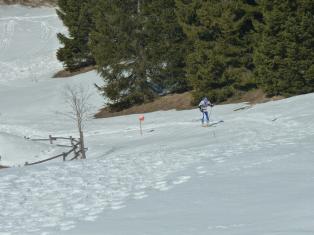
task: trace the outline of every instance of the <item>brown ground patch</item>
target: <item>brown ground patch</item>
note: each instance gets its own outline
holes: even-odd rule
[[[3,169],[9,168],[10,167],[0,165],[0,170]]]
[[[185,92],[187,93],[177,94],[173,94],[161,97],[152,102],[132,107],[119,112],[109,112],[108,108],[104,108],[98,112],[95,116],[97,118],[105,118],[109,117],[126,115],[140,113],[144,113],[162,110],[169,110],[173,109],[180,110],[189,109],[193,108],[192,104],[191,106],[192,96],[190,92]]]
[[[110,117],[127,115],[131,114],[152,112],[162,110],[172,110],[170,109],[182,110],[195,108],[195,106],[191,105],[192,101],[192,96],[191,92],[187,92],[182,94],[173,94],[161,97],[152,102],[132,107],[119,112],[110,112],[107,107],[102,109],[94,116],[97,118],[106,118]],[[270,97],[272,98],[266,97],[265,93],[260,89],[256,89],[233,97],[220,104],[225,104],[246,102],[251,103],[249,104],[254,105],[258,103],[262,103],[274,100],[279,100],[285,98],[281,96]]]
[[[60,71],[55,74],[54,74],[53,78],[62,78],[69,77],[84,73],[91,71],[96,69],[96,66],[86,66],[88,67],[84,67],[77,70],[73,72],[71,72],[67,70],[64,70],[66,69]]]
[[[268,102],[270,101],[283,99],[286,97],[281,96],[267,97],[265,93],[260,89],[255,89],[257,90],[252,90],[242,94],[232,97],[226,101],[221,103],[224,104],[236,103],[247,102],[251,104],[251,105],[255,105],[255,104]]]

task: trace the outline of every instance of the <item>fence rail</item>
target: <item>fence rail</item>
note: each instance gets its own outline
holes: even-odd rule
[[[68,151],[52,157],[38,161],[29,163],[30,162],[25,162],[25,166],[35,165],[40,164],[54,159],[61,158],[62,156],[63,161],[66,161],[68,156],[73,152],[74,153],[74,157],[70,158],[70,161],[77,159],[81,156],[82,150],[83,149],[79,149],[80,147],[80,139],[73,138],[72,136],[68,137],[54,137],[50,135],[49,134],[49,138],[43,138],[33,139],[29,137],[23,137],[31,141],[49,141],[51,145],[52,143],[53,145],[53,141],[62,140],[69,140],[71,144],[71,145],[56,144],[56,146],[61,147],[70,147],[72,148]],[[87,148],[84,149],[87,150]]]

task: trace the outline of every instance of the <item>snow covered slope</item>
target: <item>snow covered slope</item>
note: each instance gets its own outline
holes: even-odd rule
[[[1,145],[0,150],[1,159],[0,164],[5,165],[21,165],[26,161],[31,162],[53,156],[57,152],[61,153],[63,149],[30,142],[25,140],[23,136],[37,138],[47,138],[49,134],[55,135],[75,136],[73,121],[67,120],[62,113],[68,112],[68,108],[64,103],[64,94],[67,84],[78,86],[82,85],[88,89],[94,90],[94,83],[102,83],[97,74],[93,72],[66,79],[51,79],[52,75],[62,68],[55,55],[57,50],[60,46],[56,36],[56,32],[64,32],[65,29],[52,8],[30,8],[18,6],[0,6],[0,13],[0,133]],[[103,103],[103,98],[96,94],[90,101],[94,107],[94,111],[100,108]],[[32,151],[25,151],[25,149],[32,149]],[[12,139],[16,138],[16,144]]]
[[[58,41],[56,38],[56,33],[65,31],[61,23],[58,19],[54,9],[48,8],[28,8],[17,6],[0,6],[0,68],[1,74],[0,79],[0,83],[7,83],[12,80],[30,79],[36,81],[52,75],[57,70],[62,68],[55,58],[55,54],[56,50],[59,46]]]
[[[138,115],[133,115],[88,121],[85,132],[88,150],[87,161],[63,162],[57,161],[37,166],[17,167],[0,171],[0,234],[62,234],[84,235],[88,234],[129,235],[151,234],[156,235],[208,234],[219,235],[285,235],[314,234],[314,157],[314,111],[313,107],[314,93],[284,100],[262,104],[238,111],[234,110],[247,104],[219,105],[214,107],[211,119],[225,121],[209,128],[201,128],[200,123],[199,110],[157,112],[145,114],[142,137],[139,131]],[[54,58],[40,69],[41,76],[35,81],[29,73],[19,73],[19,66],[15,68],[14,76],[7,76],[7,70],[0,70],[0,146],[1,164],[19,165],[27,161],[42,159],[61,150],[56,146],[24,140],[24,136],[37,137],[46,137],[50,134],[61,136],[76,135],[75,125],[57,113],[67,110],[61,94],[66,84],[81,84],[93,90],[93,84],[101,82],[100,78],[93,72],[66,79],[52,79],[48,77],[61,65]],[[47,9],[40,10],[17,7],[0,8],[2,22],[7,22],[3,17],[10,18],[35,15],[42,20],[49,14],[54,15],[53,10]],[[43,50],[37,38],[29,39],[23,34],[13,34],[12,43],[23,46],[22,40],[39,52],[38,56],[43,58],[58,47],[55,37],[50,38],[56,43]],[[6,50],[17,54],[11,58],[8,52],[1,55],[1,63],[13,64],[20,57],[14,46],[7,46]],[[102,98],[96,95],[92,99],[95,110],[102,106]],[[31,67],[36,56],[31,53],[29,63],[17,62]],[[52,24],[62,25],[54,16]],[[40,31],[40,24],[30,30]]]

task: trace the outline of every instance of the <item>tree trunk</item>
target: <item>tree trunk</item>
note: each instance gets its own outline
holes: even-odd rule
[[[82,159],[86,159],[86,156],[84,142],[84,138],[83,131],[80,131],[80,146],[82,155]]]

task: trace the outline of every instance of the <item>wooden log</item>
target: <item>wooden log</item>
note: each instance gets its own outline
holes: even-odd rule
[[[63,153],[46,159],[39,161],[31,163],[25,162],[25,166],[34,165],[46,162],[57,158],[62,157],[63,161],[66,161],[66,157],[71,153],[74,152],[74,156],[71,160],[75,159],[79,157],[79,152],[80,154],[81,150],[77,151],[76,150],[80,144],[78,141],[78,143],[74,143],[76,142],[75,139],[70,136],[70,138],[58,137],[53,137],[50,135],[49,134],[49,139],[46,140],[49,140],[52,145],[53,141],[53,140],[57,140],[59,138],[64,139],[68,139],[72,141],[72,145],[71,146],[65,145],[58,145],[56,146],[69,147],[73,147],[67,152],[63,152]],[[87,150],[87,148],[85,148],[83,149]]]
[[[50,141],[50,139],[29,139],[32,141]]]
[[[28,163],[25,165],[34,165],[49,161],[60,157],[64,155],[62,154],[58,154],[60,155],[54,156],[50,158],[35,162],[31,163],[26,162]]]
[[[70,140],[70,138],[68,137],[53,137],[54,140]]]
[[[81,150],[80,150],[76,152],[74,157],[69,160],[71,161],[77,159],[79,157]]]

